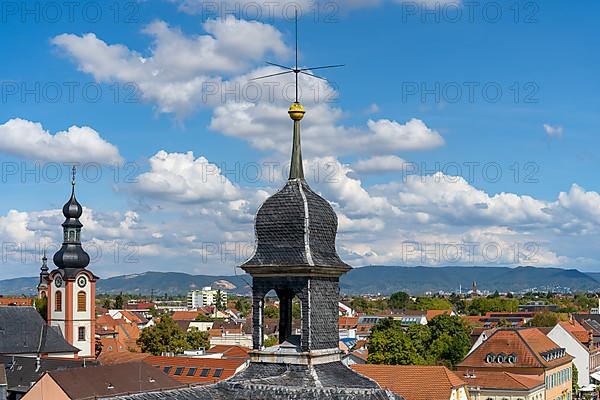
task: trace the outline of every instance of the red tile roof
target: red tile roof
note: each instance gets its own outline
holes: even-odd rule
[[[480,367],[484,368],[507,367],[505,364],[499,365],[486,362],[486,357],[490,354],[498,355],[502,353],[508,356],[512,354],[516,355],[516,362],[510,364],[510,368],[551,368],[571,361],[572,357],[565,353],[564,356],[548,361],[544,359],[542,353],[552,351],[560,347],[535,327],[526,329],[498,329],[485,341],[462,361],[458,365],[461,369],[466,368],[475,368]]]
[[[227,379],[243,369],[247,365],[248,361],[244,359],[218,359],[210,358],[176,357],[151,356],[144,359],[145,362],[156,367],[177,381],[188,384],[211,384],[222,380]]]
[[[569,321],[564,321],[558,322],[562,327],[573,336],[581,343],[587,346],[590,342],[591,337],[590,336],[590,332],[583,327],[577,320],[573,319]]]
[[[18,298],[0,297],[0,305],[5,306],[32,306],[33,304],[33,298]]]
[[[158,391],[183,387],[184,386],[164,374],[143,363],[134,363],[104,366],[100,366],[81,368],[72,368],[64,370],[55,370],[47,372],[50,376],[63,390],[72,399],[89,399],[114,396],[149,391]]]
[[[217,345],[206,351],[206,353],[213,354],[222,353],[224,359],[240,358],[245,359],[249,359],[249,353],[250,349],[241,346],[229,345]]]
[[[493,389],[514,390],[529,391],[544,385],[544,375],[524,375],[511,373],[504,371],[481,371],[475,370],[473,374],[471,371],[469,377],[465,376],[463,378],[470,387],[479,387],[482,389]]]
[[[202,313],[199,311],[175,311],[172,316],[172,319],[175,321],[181,320],[182,321],[193,321]]]
[[[438,366],[409,366],[375,365],[367,364],[361,365],[358,364],[350,366],[353,370],[376,381],[381,386],[392,391],[408,400],[451,400],[452,391],[461,387],[466,387],[466,383],[446,367]]]
[[[430,321],[434,318],[440,315],[451,315],[452,311],[453,310],[427,310],[426,313],[426,317],[428,321]]]

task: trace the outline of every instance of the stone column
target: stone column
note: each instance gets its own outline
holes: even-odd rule
[[[263,348],[264,334],[263,330],[264,326],[264,294],[260,291],[253,289],[252,319],[253,329],[253,350],[260,350]]]
[[[277,293],[279,300],[280,304],[279,323],[279,343],[282,343],[291,336],[292,332],[292,326],[293,308],[292,303],[293,297],[293,293],[288,290],[278,290]]]

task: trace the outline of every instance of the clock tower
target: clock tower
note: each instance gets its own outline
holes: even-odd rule
[[[61,247],[53,257],[53,261],[57,268],[50,272],[48,279],[48,324],[59,329],[62,334],[69,343],[80,350],[77,356],[85,358],[95,356],[95,286],[98,278],[86,268],[89,264],[90,258],[82,247],[80,236],[82,224],[79,220],[83,211],[75,196],[75,167],[73,167],[72,192],[70,199],[63,207],[63,213],[65,220],[62,225],[63,229],[63,242]]]

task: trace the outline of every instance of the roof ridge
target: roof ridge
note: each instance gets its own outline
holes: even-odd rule
[[[533,354],[535,358],[542,366],[542,367],[546,367],[547,365],[540,358],[537,352],[531,347],[527,341],[521,334],[519,329],[515,330],[515,331],[517,335],[529,350]],[[536,328],[527,328],[530,329],[538,329]],[[539,334],[542,334],[540,330],[537,331],[541,333]]]
[[[502,371],[504,375],[506,375],[511,379],[522,387],[526,389],[528,388],[527,386],[517,379],[516,378],[513,374],[507,371]]]

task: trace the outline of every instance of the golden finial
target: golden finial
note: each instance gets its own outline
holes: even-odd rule
[[[293,103],[292,103],[288,111],[288,113],[291,119],[295,121],[299,121],[303,119],[305,112],[304,108],[299,102],[295,102]]]

